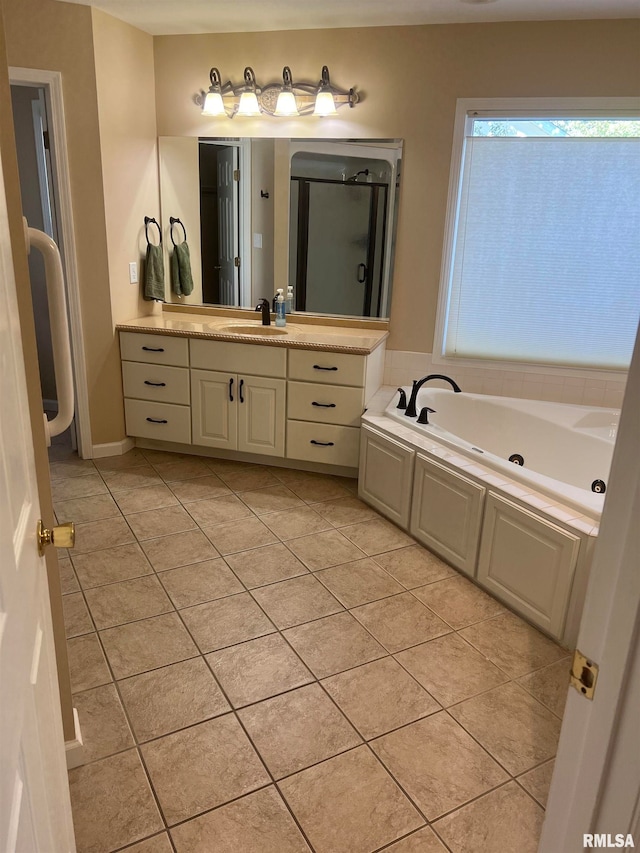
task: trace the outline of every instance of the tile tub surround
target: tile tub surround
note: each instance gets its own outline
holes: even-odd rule
[[[62,457],[54,471],[60,521],[68,520],[78,495],[87,494],[88,512],[118,513],[118,528],[132,531],[125,545],[89,538],[81,554],[72,550],[63,566],[72,687],[87,745],[88,764],[69,772],[79,853],[128,849],[142,853],[210,853],[323,853],[468,850],[461,841],[471,821],[480,835],[488,825],[501,853],[536,850],[567,686],[568,654],[356,499],[356,481],[211,459],[189,457],[138,449],[116,460],[78,465]],[[284,487],[301,501],[284,510],[254,499],[257,491]],[[169,521],[161,536],[148,537],[155,512]],[[234,506],[234,519],[224,521],[211,507]],[[193,528],[175,530],[170,519],[193,518]],[[70,497],[66,483],[79,483]]]

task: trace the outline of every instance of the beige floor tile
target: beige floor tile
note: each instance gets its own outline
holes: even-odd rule
[[[76,499],[108,493],[108,489],[100,475],[96,473],[80,477],[52,481],[51,485],[52,497],[55,504],[63,501]]]
[[[512,677],[519,677],[565,657],[568,652],[513,614],[508,613],[471,626],[462,630],[460,634],[490,660]]]
[[[404,588],[382,569],[372,559],[366,558],[354,562],[348,563],[317,572],[316,576],[341,602],[344,606],[350,608],[403,592]]]
[[[272,634],[214,652],[205,657],[229,699],[236,708],[262,700],[313,681],[313,676],[287,643],[277,634]]]
[[[536,853],[545,813],[515,782],[511,782],[436,822],[434,827],[453,853],[474,853],[481,850],[485,853]]]
[[[70,558],[66,557],[59,557],[58,561],[61,591],[63,595],[79,591],[80,589]]]
[[[159,737],[224,713],[229,710],[229,705],[203,659],[198,657],[138,675],[119,682],[119,689],[136,737],[140,742]]]
[[[543,808],[546,808],[547,801],[555,763],[555,758],[533,769],[518,777],[518,781],[527,791],[532,796],[538,801]]]
[[[267,487],[275,485],[281,485],[279,480],[266,467],[258,466],[251,468],[236,470],[220,470],[219,476],[229,488],[236,492],[240,492]]]
[[[134,448],[123,455],[95,459],[94,462],[96,468],[101,471],[111,471],[128,469],[148,464],[142,449]]]
[[[203,653],[209,652],[274,632],[275,629],[270,621],[248,593],[242,593],[181,610],[181,615],[190,632]]]
[[[341,528],[341,532],[352,542],[369,556],[415,544],[412,538],[389,521],[381,518],[367,521]]]
[[[204,528],[203,531],[219,552],[224,555],[232,554],[266,545],[277,543],[279,539],[257,518],[253,516]]]
[[[92,633],[67,640],[67,647],[72,693],[109,683],[112,679],[97,634]]]
[[[302,687],[240,710],[238,714],[253,743],[276,780],[289,775],[353,747],[362,742],[360,736],[317,683]]]
[[[314,504],[311,507],[335,527],[341,527],[355,524],[379,518],[378,513],[362,501],[355,497],[349,496]]]
[[[365,745],[328,760],[279,782],[281,791],[317,853],[360,853],[376,850],[422,825],[423,821],[417,811]]]
[[[243,587],[226,563],[220,557],[160,573],[159,578],[177,609],[191,606],[244,591]]]
[[[113,471],[102,471],[102,476],[109,489],[113,493],[138,488],[161,484],[162,480],[155,470],[149,465],[145,464],[132,468]]]
[[[455,571],[435,555],[418,545],[413,545],[376,555],[374,560],[406,588],[411,589],[447,578],[457,576]]]
[[[560,720],[517,684],[508,683],[452,707],[448,710],[463,727],[477,740],[513,775],[517,775],[554,756],[556,752],[560,729]]]
[[[109,662],[116,678],[120,679],[196,656],[199,652],[176,613],[171,613],[107,629],[101,633],[101,639]]]
[[[282,629],[291,627],[342,611],[343,607],[337,600],[313,575],[307,575],[273,584],[254,590],[252,594],[277,628]]]
[[[442,619],[457,630],[472,624],[503,613],[508,611],[496,600],[484,592],[477,586],[461,576],[457,576],[424,586],[413,590],[413,594],[422,601]]]
[[[385,650],[376,641],[350,614],[345,612],[318,620],[286,630],[284,635],[316,677],[323,678],[385,656]]]
[[[258,515],[263,515],[269,513],[276,512],[303,506],[303,501],[284,485],[277,485],[259,489],[246,491],[242,492],[242,500]]]
[[[425,827],[405,838],[385,848],[385,853],[446,853],[446,849],[433,831],[429,828]]]
[[[78,592],[69,594],[62,597],[63,609],[66,637],[70,638],[89,633],[95,630],[82,594]]]
[[[118,546],[135,542],[135,538],[124,517],[120,516],[116,518],[78,524],[75,528],[75,545],[72,551],[73,555],[108,549]]]
[[[127,848],[125,853],[173,853],[173,849],[167,833],[161,833]]]
[[[80,719],[83,744],[83,758],[86,763],[120,752],[134,746],[134,741],[115,687],[112,683],[74,694],[73,703]]]
[[[292,471],[290,476],[283,473],[279,477],[297,496],[307,503],[314,503],[327,500],[334,500],[344,497],[351,497],[350,493],[341,482],[342,478],[338,478],[328,475]]]
[[[193,519],[182,506],[170,506],[149,511],[132,514],[125,517],[137,540],[142,541],[195,529],[197,526]]]
[[[469,801],[507,780],[508,776],[484,750],[446,712],[439,712],[371,742],[372,748],[399,783],[430,821],[443,814]]]
[[[451,633],[398,653],[395,657],[443,706],[447,707],[503,683],[508,680],[506,675],[456,634]]]
[[[69,771],[70,792],[77,849],[83,853],[105,853],[135,842],[163,829],[163,824],[137,751],[133,749]]]
[[[147,557],[155,570],[159,572],[212,559],[219,556],[217,552],[203,533],[199,530],[195,530],[144,541],[142,546]]]
[[[304,507],[272,513],[261,516],[261,520],[283,541],[332,529],[332,525],[311,507]]]
[[[409,675],[391,658],[384,658],[325,679],[322,684],[363,737],[368,740],[440,710],[438,703]]]
[[[218,524],[252,516],[252,512],[237,496],[230,494],[219,497],[193,502],[186,505],[187,510],[200,527],[208,527]]]
[[[207,499],[212,499],[232,494],[230,490],[217,475],[211,473],[207,467],[208,475],[186,480],[174,481],[170,483],[170,487],[173,494],[184,504]]]
[[[77,524],[111,518],[119,517],[121,513],[113,498],[107,493],[57,502],[54,507],[59,524],[70,521]]]
[[[269,787],[251,794],[174,828],[171,832],[177,853],[257,853],[308,853],[309,848],[275,788]]]
[[[364,558],[364,553],[345,538],[340,531],[334,529],[290,540],[287,545],[302,561],[310,570],[315,571],[358,560]]]
[[[404,593],[355,608],[351,612],[364,626],[389,652],[394,653],[402,649],[422,643],[451,631],[450,627],[417,600],[408,591]]]
[[[50,472],[51,480],[74,478],[91,474],[96,472],[96,467],[92,460],[85,460],[81,459],[76,455],[67,457],[64,461],[50,463]]]
[[[159,509],[165,507],[178,505],[178,499],[165,484],[161,484],[118,492],[115,496],[115,500],[121,511],[125,515]]]
[[[283,544],[273,544],[227,556],[226,561],[246,587],[250,589],[309,573],[306,568]]]
[[[165,462],[175,462],[181,460],[187,460],[195,458],[190,454],[168,451],[156,450],[145,448],[139,448],[147,461],[152,465],[159,464]]]
[[[270,779],[259,758],[234,716],[228,714],[152,741],[142,747],[142,753],[166,820],[170,824],[180,822],[238,797],[267,784]]]
[[[243,461],[211,457],[206,459],[205,463],[209,469],[217,474],[221,472],[225,472],[247,470],[256,467],[253,463],[243,462]]]
[[[81,585],[85,589],[147,575],[153,572],[150,564],[139,545],[135,543],[102,550],[82,555],[72,554],[72,562]]]
[[[171,603],[158,579],[153,575],[93,588],[86,591],[86,599],[97,629],[99,630],[169,612],[173,609]]]
[[[178,481],[191,479],[210,474],[210,469],[201,459],[194,457],[188,457],[172,461],[165,461],[152,463],[154,468],[164,481]]]
[[[571,669],[571,659],[568,657],[519,679],[518,683],[549,709],[560,717],[563,716],[569,686]]]

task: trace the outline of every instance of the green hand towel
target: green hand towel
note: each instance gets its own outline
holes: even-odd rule
[[[172,288],[174,293],[180,296],[187,296],[191,294],[193,290],[193,282],[190,259],[190,251],[187,242],[185,241],[174,246],[173,252],[171,258],[171,274]]]
[[[151,300],[165,301],[164,266],[163,251],[162,246],[148,243],[146,252],[144,274],[144,299]]]

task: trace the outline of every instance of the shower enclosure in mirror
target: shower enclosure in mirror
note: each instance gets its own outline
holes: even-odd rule
[[[242,139],[161,137],[159,143],[162,219],[166,230],[171,216],[184,222],[192,260],[194,292],[185,299],[167,293],[167,300],[223,306],[253,308],[261,297],[271,298],[278,287],[294,286],[294,310],[328,315],[385,318],[389,313],[402,152],[402,140],[364,140]],[[168,233],[163,245],[172,246]]]

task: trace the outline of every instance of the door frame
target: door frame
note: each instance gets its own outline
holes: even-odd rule
[[[47,101],[52,161],[54,166],[52,178],[55,189],[55,201],[58,211],[59,238],[65,276],[75,393],[75,421],[79,455],[83,458],[92,458],[93,454],[83,327],[80,289],[77,260],[69,164],[68,159],[62,80],[62,73],[55,71],[17,67],[9,67],[10,85],[44,88]]]

